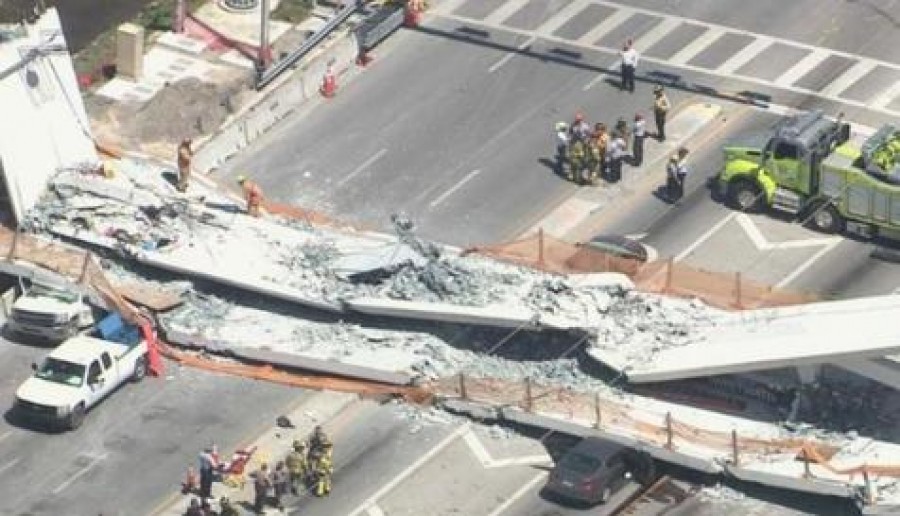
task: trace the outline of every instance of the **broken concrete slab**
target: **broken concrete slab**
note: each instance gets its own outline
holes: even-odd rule
[[[345,299],[341,302],[348,309],[362,314],[413,319],[510,328],[528,328],[535,329],[539,327],[539,322],[532,311],[520,308],[494,307],[469,307],[453,305],[446,303],[426,303],[411,301],[362,297]]]
[[[352,378],[392,385],[410,385],[414,379],[411,375],[396,373],[344,363],[336,360],[324,360],[300,356],[295,354],[259,349],[234,347],[229,350],[237,358],[247,362],[266,364],[281,368],[313,372],[321,374]]]
[[[900,298],[894,295],[815,303],[799,306],[744,311],[729,317],[721,317],[709,324],[692,326],[692,339],[678,346],[660,346],[637,360],[627,357],[628,343],[618,349],[594,347],[589,352],[590,356],[614,369],[625,372],[630,382],[639,383],[728,374],[793,366],[837,362],[847,359],[874,358],[900,352],[900,332],[883,322],[900,317]]]

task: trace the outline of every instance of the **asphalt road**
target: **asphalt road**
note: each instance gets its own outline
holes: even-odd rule
[[[21,424],[7,411],[0,423],[0,513],[39,515],[114,515],[129,516],[151,513],[158,505],[177,491],[188,466],[195,465],[197,455],[203,446],[215,441],[223,452],[250,441],[274,423],[275,417],[308,396],[307,392],[266,383],[218,375],[167,364],[166,377],[148,378],[141,383],[125,385],[90,412],[83,426],[74,432],[48,432]],[[31,371],[29,364],[42,358],[46,349],[0,340],[0,405],[12,407],[15,390]]]

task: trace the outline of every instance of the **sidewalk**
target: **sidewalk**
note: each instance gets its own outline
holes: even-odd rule
[[[246,466],[244,477],[246,481],[242,487],[229,487],[220,482],[213,482],[211,506],[217,512],[219,508],[218,500],[223,496],[229,498],[238,510],[251,515],[250,509],[254,498],[253,485],[249,475],[258,469],[262,462],[267,462],[271,468],[290,451],[292,443],[295,439],[305,440],[316,425],[322,425],[328,434],[333,434],[328,422],[333,422],[337,416],[360,400],[356,394],[341,393],[329,391],[319,391],[308,400],[300,404],[290,413],[285,415],[295,427],[286,429],[273,425],[251,443],[237,443],[233,448],[218,442],[221,457],[226,461],[234,450],[256,446],[256,451]],[[162,502],[151,514],[155,516],[183,516],[195,495],[184,495],[179,492]],[[197,456],[187,458],[185,463],[197,468]],[[269,507],[264,514],[281,514],[279,510]]]

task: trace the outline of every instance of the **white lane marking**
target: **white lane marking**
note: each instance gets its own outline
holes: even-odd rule
[[[368,516],[385,516],[385,514],[383,510],[376,504],[374,504],[368,508],[367,512]]]
[[[498,516],[508,509],[510,507],[519,499],[541,482],[547,477],[547,472],[541,472],[525,484],[491,512],[488,516]]]
[[[564,7],[535,29],[535,33],[552,33],[560,28],[573,17],[578,14],[591,3],[591,0],[575,0]]]
[[[492,457],[476,434],[470,430],[463,435],[463,439],[472,453],[485,469],[491,469],[521,465],[552,464],[552,458],[547,454],[528,456],[522,456],[505,459],[496,459]]]
[[[337,186],[341,186],[343,185],[365,170],[375,162],[382,158],[387,152],[387,149],[383,148],[376,153],[365,161],[355,169],[349,174],[345,176],[342,180],[337,183]]]
[[[634,47],[640,51],[645,51],[649,49],[676,28],[683,23],[679,20],[666,17],[649,31],[639,37],[634,43]]]
[[[613,7],[617,10],[591,30],[577,39],[577,43],[590,46],[603,36],[617,27],[629,18],[636,12],[632,9],[617,5]]]
[[[723,74],[732,74],[738,69],[746,64],[773,44],[774,40],[768,37],[760,37],[753,40],[741,50],[729,58],[716,69],[717,72]]]
[[[821,94],[827,96],[838,96],[855,83],[877,67],[877,63],[871,60],[864,59],[859,61],[849,68],[825,87],[821,90]]]
[[[900,82],[877,97],[876,102],[861,101],[845,98],[824,96],[817,91],[790,85],[777,85],[781,90],[811,96],[840,103],[845,106],[867,109],[895,116],[900,116],[900,110],[886,108],[900,93]],[[590,44],[589,40],[596,32],[599,38],[601,32],[598,27],[575,41],[546,34],[539,34],[540,39],[553,43],[572,46],[583,49],[618,54],[622,49]],[[747,83],[771,88],[774,82],[753,76],[719,72],[718,70],[685,64],[678,67],[684,70],[706,75],[728,79],[738,78]],[[441,17],[465,24],[473,24],[488,28],[525,36],[534,35],[534,31],[523,30],[500,25],[488,25],[481,20],[450,14]],[[600,0],[594,0],[593,4],[611,7],[620,10],[608,19],[617,18],[617,22],[636,13],[659,17],[659,13],[651,10],[635,8],[624,8],[620,5]],[[725,29],[738,34],[767,39],[772,42],[778,41],[796,47],[811,51],[820,50],[813,46],[790,40],[780,40],[758,33],[725,27]],[[668,60],[642,55],[642,62],[663,66],[669,65]],[[706,27],[714,26],[697,20],[671,15],[667,17]],[[862,56],[829,49],[831,55],[861,60]],[[893,70],[900,71],[900,65],[886,61],[873,60],[881,66]]]
[[[736,220],[742,228],[754,245],[759,251],[764,251],[826,246],[842,240],[837,237],[813,238],[776,242],[770,242],[762,233],[758,227],[749,216],[743,213],[738,213]]]
[[[392,490],[423,465],[451,444],[468,430],[472,423],[466,422],[445,438],[433,448],[384,485],[372,495],[361,503],[349,516],[360,516],[364,511],[368,511],[379,499]]]
[[[52,494],[57,494],[61,492],[81,477],[87,473],[101,461],[105,459],[109,454],[105,453],[93,458],[90,463],[79,470],[68,479],[52,490]]]
[[[900,80],[878,94],[875,95],[869,104],[872,107],[876,109],[883,109],[896,98],[900,97]]]
[[[487,23],[494,23],[501,24],[529,2],[529,0],[507,0],[507,1],[486,17],[483,19]]]
[[[697,55],[724,35],[727,32],[721,28],[709,27],[706,31],[684,47],[668,60],[674,65],[679,66],[686,63],[692,59]]]
[[[457,183],[446,191],[436,199],[429,204],[429,207],[432,208],[436,207],[448,198],[454,193],[465,185],[469,181],[479,174],[480,170],[476,169],[468,174]]]
[[[495,63],[488,69],[488,73],[492,73],[499,69],[513,58],[518,55],[518,52],[509,52],[500,59]],[[527,48],[536,41],[537,37],[533,35],[524,42],[517,46],[517,50],[521,52]]]
[[[725,225],[737,216],[738,212],[731,212],[700,236],[699,238],[692,243],[683,251],[672,260],[678,262],[683,260]]]
[[[596,85],[601,82],[608,76],[613,73],[617,73],[618,70],[621,65],[621,61],[622,60],[618,59],[606,69],[610,71],[606,73],[601,73],[596,76],[590,81],[581,89],[586,92]]]
[[[23,459],[20,458],[16,458],[2,465],[0,465],[0,473],[3,473],[17,464]]]
[[[843,240],[839,238],[835,238],[832,242],[826,245],[821,249],[775,285],[775,288],[784,288],[808,269],[817,261],[833,249]]]
[[[774,80],[774,84],[778,86],[788,86],[792,85],[812,70],[818,66],[831,55],[831,52],[825,49],[817,48],[806,55],[780,76]]]

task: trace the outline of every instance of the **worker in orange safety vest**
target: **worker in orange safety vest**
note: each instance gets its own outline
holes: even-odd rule
[[[238,184],[242,186],[247,206],[247,213],[251,216],[256,217],[260,217],[260,210],[262,203],[263,197],[261,188],[257,184],[243,176],[239,176],[237,180]]]

